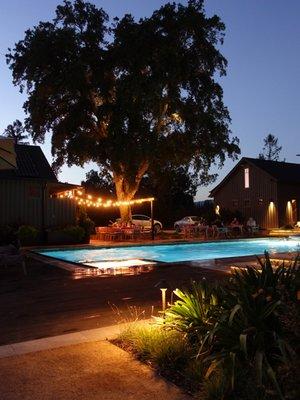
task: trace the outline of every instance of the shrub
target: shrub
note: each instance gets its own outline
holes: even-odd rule
[[[236,269],[225,287],[215,288],[205,282],[194,284],[191,290],[181,291],[175,291],[178,300],[166,310],[164,324],[166,328],[173,329],[186,333],[192,345],[198,344],[197,358],[202,361],[206,367],[204,390],[208,399],[219,398],[233,398],[251,398],[245,396],[246,381],[251,381],[247,391],[252,393],[252,398],[263,399],[271,388],[276,392],[278,397],[284,399],[275,371],[282,366],[288,366],[295,354],[291,346],[292,341],[286,335],[283,328],[287,323],[282,316],[286,316],[288,302],[296,302],[296,297],[299,281],[299,259],[290,265],[281,264],[277,269],[273,268],[268,254],[266,252],[264,261],[259,259],[261,270],[250,267],[243,269]]]
[[[82,241],[85,235],[85,231],[82,227],[78,226],[67,226],[62,230],[64,234],[65,234],[71,238],[74,242],[78,243]]]
[[[157,318],[158,325],[129,330],[121,336],[121,340],[126,343],[140,359],[145,360],[155,367],[165,376],[191,390],[197,391],[202,400],[251,400],[284,399],[283,391],[292,399],[296,399],[296,388],[298,365],[293,347],[297,348],[299,341],[299,306],[296,299],[299,286],[299,258],[288,266],[283,264],[277,268],[273,268],[267,252],[264,260],[260,260],[260,270],[250,267],[243,269],[236,269],[226,284],[218,287],[209,284],[204,280],[193,284],[190,290],[175,290],[178,300],[166,310],[164,318]]]
[[[35,244],[38,237],[38,235],[39,231],[34,227],[29,225],[23,225],[19,227],[18,232],[19,239],[22,245],[30,245]]]
[[[95,223],[89,218],[85,210],[80,209],[79,215],[77,219],[77,224],[82,228],[83,228],[85,233],[83,238],[85,239],[89,239],[90,235],[95,232]]]

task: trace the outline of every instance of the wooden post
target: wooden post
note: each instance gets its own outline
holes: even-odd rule
[[[46,209],[45,211],[46,205],[46,196],[47,182],[43,182],[42,184],[41,203],[41,223],[42,241],[44,243],[46,243],[47,239],[46,227],[45,220],[45,215]]]
[[[151,205],[151,237],[153,241],[154,239],[154,226],[153,211],[153,201],[152,199],[150,203]]]

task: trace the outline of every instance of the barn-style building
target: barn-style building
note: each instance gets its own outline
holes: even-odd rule
[[[76,220],[76,205],[72,200],[55,198],[54,194],[61,191],[72,189],[78,186],[58,182],[57,178],[49,164],[40,147],[36,146],[16,144],[15,148],[17,168],[4,170],[0,170],[0,226],[12,225],[10,226],[31,225],[39,229],[44,229],[50,227],[61,226],[69,224],[75,224]]]
[[[253,217],[260,227],[268,229],[276,228],[287,225],[293,225],[300,220],[300,164],[273,161],[244,157],[238,163],[222,181],[211,191],[210,196],[214,198],[215,205],[233,211],[240,211],[245,218]]]

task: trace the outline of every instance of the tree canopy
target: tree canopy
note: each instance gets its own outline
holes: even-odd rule
[[[10,138],[14,139],[15,144],[27,144],[29,143],[23,140],[29,139],[27,134],[25,134],[26,130],[21,121],[17,119],[13,123],[8,125],[6,129],[4,130],[3,135]]]
[[[259,158],[262,159],[275,161],[279,161],[279,158],[282,148],[283,147],[278,145],[278,138],[271,134],[268,134],[264,140],[264,144],[262,152],[259,154]]]
[[[151,168],[170,164],[175,167],[188,166],[206,182],[211,178],[208,172],[212,163],[223,164],[226,156],[234,158],[239,152],[238,140],[230,136],[230,115],[223,102],[223,90],[215,79],[216,74],[225,75],[227,62],[218,49],[223,40],[225,26],[218,16],[206,17],[202,0],[189,0],[187,5],[168,3],[157,10],[149,17],[137,21],[129,14],[110,23],[108,16],[103,9],[82,0],[66,1],[56,9],[56,17],[50,22],[41,22],[33,28],[26,31],[24,39],[18,42],[6,57],[12,71],[14,84],[27,92],[28,98],[24,105],[27,115],[26,126],[35,141],[42,142],[47,134],[52,134],[52,151],[56,166],[60,167],[63,163],[81,165],[91,160],[112,173],[118,200],[130,200],[136,193],[142,178]],[[131,217],[128,209],[120,207],[123,220]]]
[[[86,179],[80,183],[85,188],[87,192],[92,192],[101,196],[111,198],[115,196],[115,190],[113,180],[111,174],[104,169],[100,169],[100,171],[97,171],[93,169],[86,173]]]

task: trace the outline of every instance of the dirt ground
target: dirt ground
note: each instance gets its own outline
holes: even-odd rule
[[[134,319],[138,315],[144,315],[148,318],[153,312],[157,313],[160,308],[160,291],[154,285],[162,279],[166,279],[173,288],[187,286],[193,280],[198,280],[205,276],[208,280],[224,279],[225,273],[181,265],[169,265],[158,267],[155,271],[136,276],[94,277],[75,279],[66,271],[32,260],[27,262],[28,275],[24,276],[20,267],[10,267],[6,269],[0,269],[0,345],[23,341],[112,325],[116,323]]]

